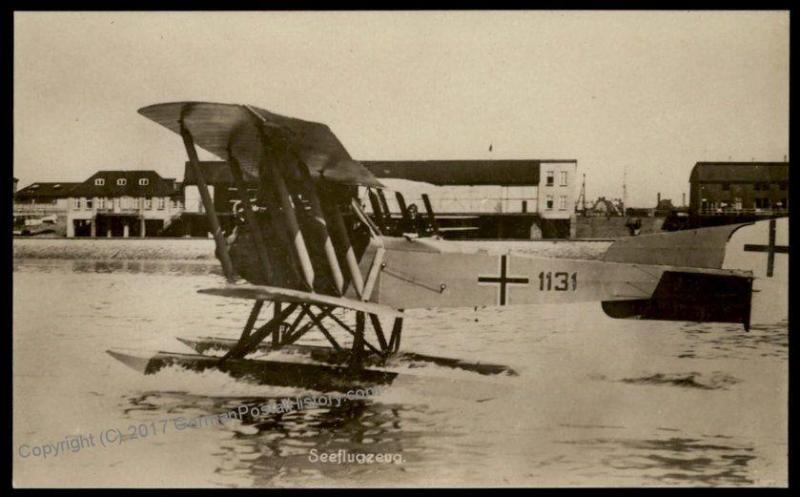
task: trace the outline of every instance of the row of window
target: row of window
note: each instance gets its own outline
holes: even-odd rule
[[[755,191],[768,191],[773,188],[778,188],[783,191],[787,190],[788,186],[787,182],[772,183],[762,182],[752,184]],[[731,183],[721,183],[721,189],[728,192],[731,188]]]
[[[114,198],[109,198],[101,197],[97,199],[80,197],[81,198],[73,198],[73,208],[90,210],[94,208],[96,199],[96,209],[111,209],[115,207],[125,209],[137,209],[152,210],[154,207],[153,197],[134,198],[130,197]],[[155,197],[155,208],[163,211],[166,207],[166,197]],[[171,207],[174,209],[181,207],[181,202],[176,200],[171,200]]]
[[[730,202],[710,202],[702,198],[701,209],[705,211],[714,210],[727,210],[731,209],[736,210],[744,210],[742,198],[736,197]],[[780,210],[788,208],[788,198],[783,198],[773,203],[769,198],[756,198],[753,205],[755,209],[773,209]]]
[[[149,178],[138,178],[138,186],[149,186]],[[127,178],[119,178],[115,181],[117,186],[127,186]],[[105,178],[96,178],[94,182],[95,186],[105,186]]]
[[[554,206],[554,197],[551,195],[546,195],[546,210],[553,210]],[[559,210],[567,210],[567,196],[563,195],[559,197]]]
[[[546,186],[554,186],[555,176],[555,171],[546,171]],[[560,176],[559,174],[560,179],[559,186],[567,186],[567,182],[568,172],[566,171],[560,171]]]

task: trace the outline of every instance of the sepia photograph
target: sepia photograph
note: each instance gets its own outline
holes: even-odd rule
[[[13,488],[286,488],[789,487],[789,11],[447,11],[13,11],[13,164],[11,414]]]

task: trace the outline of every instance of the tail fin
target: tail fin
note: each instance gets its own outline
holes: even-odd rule
[[[740,228],[752,223],[739,224],[680,231],[660,233],[622,238],[616,241],[608,248],[603,260],[607,262],[616,262],[703,268],[721,269],[725,256],[726,245],[733,233]]]

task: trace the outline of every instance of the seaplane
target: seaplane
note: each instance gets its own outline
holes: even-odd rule
[[[400,375],[394,366],[403,362],[426,363],[487,375],[515,375],[512,367],[401,351],[404,318],[408,309],[535,305],[556,303],[597,302],[611,318],[736,323],[749,329],[754,275],[749,270],[723,269],[726,246],[737,225],[619,238],[597,259],[573,259],[535,256],[526,253],[469,251],[442,236],[427,198],[423,199],[430,223],[418,223],[421,214],[412,216],[399,197],[402,215],[398,221],[389,215],[381,181],[350,155],[327,125],[276,114],[251,105],[201,102],[174,102],[143,107],[138,113],[181,136],[204,208],[225,282],[218,287],[198,290],[202,294],[253,301],[239,338],[223,337],[179,338],[197,353],[108,351],[111,356],[141,372],[150,375],[170,365],[198,371],[214,368],[244,381],[325,391],[343,391],[356,385],[390,385]],[[196,147],[223,159],[212,173],[231,182],[238,193],[234,228],[224,233]],[[319,332],[329,346],[298,343],[311,332]],[[366,213],[366,197],[372,202],[372,213]],[[287,360],[287,355],[299,354],[303,360]],[[260,316],[265,308],[272,307],[271,314]]]

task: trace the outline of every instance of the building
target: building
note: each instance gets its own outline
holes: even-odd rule
[[[37,216],[55,214],[65,214],[68,206],[68,200],[71,190],[81,183],[69,182],[36,182],[16,192],[14,196],[14,211],[15,215],[24,215]]]
[[[567,238],[571,236],[575,209],[575,192],[577,160],[439,160],[435,161],[361,161],[378,178],[407,180],[427,183],[437,186],[427,190],[433,208],[437,215],[446,220],[448,216],[477,215],[480,229],[478,235],[483,238]]]
[[[35,230],[35,227],[40,226],[45,222],[53,228],[55,232],[64,235],[69,196],[72,189],[80,183],[73,182],[37,182],[15,192],[13,199],[13,224],[15,231],[19,230],[22,234],[28,229]]]
[[[72,182],[36,182],[20,190],[16,190],[17,180],[15,177],[15,190],[13,198],[13,225],[15,234],[38,234],[44,232],[64,235],[65,230],[66,216],[69,196],[71,189],[80,184]]]
[[[660,194],[659,192],[657,203],[655,209],[655,215],[662,217],[666,216],[677,209],[672,202],[671,199],[664,199],[660,198]]]
[[[788,215],[789,199],[789,162],[697,162],[690,175],[690,195],[688,212],[681,212],[677,208],[665,219],[662,230],[671,231],[754,221],[765,218]]]
[[[67,216],[66,231],[67,237],[95,236],[116,237],[142,237],[160,235],[179,216],[183,209],[183,197],[181,185],[171,178],[163,178],[154,170],[113,170],[111,171],[99,171],[83,182],[71,189],[67,206]]]
[[[789,192],[788,188],[789,166],[788,162],[697,162],[690,175],[690,214],[705,216],[725,214],[755,214],[768,215],[788,213]]]

